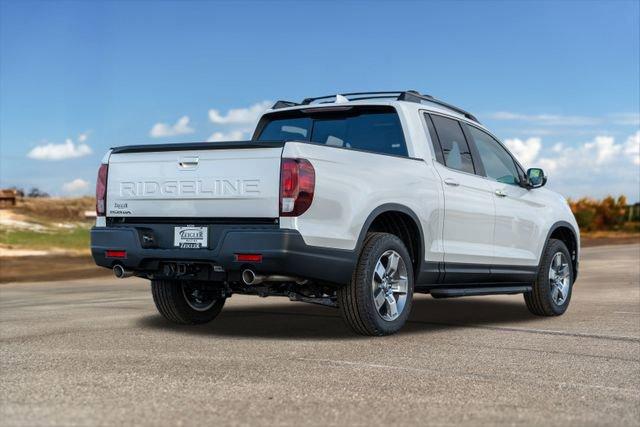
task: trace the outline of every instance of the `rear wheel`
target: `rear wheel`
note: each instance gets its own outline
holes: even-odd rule
[[[397,332],[405,323],[411,310],[413,293],[413,275],[411,259],[403,242],[395,235],[384,233],[369,233],[366,238],[355,270],[350,283],[338,290],[338,302],[342,316],[346,323],[356,332],[363,335],[388,335]]]
[[[178,324],[197,324],[206,323],[212,320],[219,314],[223,307],[225,302],[225,298],[220,297],[220,292],[197,282],[173,280],[152,280],[151,284],[153,299],[157,309],[166,319]]]
[[[568,307],[571,297],[574,276],[570,253],[565,244],[559,240],[551,239],[544,250],[538,275],[535,283],[533,284],[532,291],[524,294],[524,298],[529,311],[534,314],[542,316],[557,316],[563,314]]]

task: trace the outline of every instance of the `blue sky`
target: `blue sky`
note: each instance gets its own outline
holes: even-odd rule
[[[359,90],[412,89],[435,95],[473,112],[515,151],[524,163],[545,167],[550,174],[549,186],[568,196],[626,194],[634,201],[639,199],[640,15],[639,1],[387,2],[124,2],[0,1],[0,186],[39,187],[55,195],[92,193],[98,162],[109,146],[245,137],[258,111],[268,101]]]

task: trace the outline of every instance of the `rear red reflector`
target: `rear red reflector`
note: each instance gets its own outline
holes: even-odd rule
[[[262,261],[262,255],[260,254],[235,254],[235,260],[238,262],[246,262],[261,263]]]
[[[126,251],[120,250],[106,250],[105,253],[105,257],[108,258],[118,258],[123,259],[121,258],[126,258]]]

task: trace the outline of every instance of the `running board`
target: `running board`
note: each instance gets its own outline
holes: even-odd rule
[[[524,285],[520,286],[490,287],[479,287],[457,288],[438,288],[429,290],[433,298],[445,298],[454,297],[473,296],[507,294],[515,294],[529,292],[533,289],[530,285]]]

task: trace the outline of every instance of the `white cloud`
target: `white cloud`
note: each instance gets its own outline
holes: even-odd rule
[[[190,120],[188,116],[181,116],[174,125],[170,125],[165,123],[156,123],[150,131],[150,136],[155,138],[164,137],[168,137],[180,135],[193,133],[194,129],[189,126]]]
[[[625,155],[629,156],[630,160],[636,165],[640,165],[640,130],[628,138],[625,144],[624,151]]]
[[[598,135],[611,134],[611,126],[565,126],[559,125],[557,126],[521,126],[499,127],[501,134],[534,135],[541,137],[554,137],[556,138],[565,137],[589,139]],[[498,128],[498,126],[494,126],[494,128]]]
[[[66,139],[65,143],[59,144],[49,143],[35,147],[26,155],[30,158],[40,160],[61,160],[86,156],[92,153],[92,149],[85,143],[88,136],[86,133],[80,135],[78,139],[78,143],[74,143],[72,139]]]
[[[208,113],[211,122],[217,124],[235,124],[254,125],[265,110],[269,109],[272,105],[272,101],[261,101],[247,108],[230,109],[226,115],[221,114],[219,110],[215,109],[210,109]]]
[[[619,144],[615,144],[614,138],[609,136],[597,136],[593,142],[584,143],[584,153],[595,153],[595,164],[598,165],[605,164],[621,152],[623,147]]]
[[[518,151],[514,149],[514,153],[525,166],[532,166],[537,162],[544,162],[552,166],[554,170],[564,169],[572,173],[585,170],[596,171],[605,167],[610,170],[609,166],[615,164],[622,167],[634,162],[630,156],[625,156],[626,150],[633,150],[633,140],[636,136],[630,136],[625,144],[616,143],[614,137],[601,135],[596,137],[591,141],[574,146],[570,146],[560,143],[555,143],[548,152],[543,149],[540,138],[531,138],[526,141],[538,141],[541,145],[536,149],[525,152],[529,157],[519,157]],[[506,141],[520,141],[516,139]],[[542,154],[539,158],[537,154]],[[552,154],[551,158],[547,154]]]
[[[601,124],[604,120],[601,118],[595,117],[568,115],[546,114],[525,114],[503,111],[488,114],[488,118],[495,120],[529,122],[536,123],[540,125],[551,126],[559,125],[566,126],[585,126]]]
[[[640,200],[640,130],[627,138],[625,142],[616,142],[615,137],[604,135],[597,136],[592,140],[574,146],[560,143],[555,143],[547,148],[540,138],[530,138],[525,141],[517,139],[506,140],[505,143],[525,167],[541,166],[549,176],[549,186],[568,196],[575,197],[585,196],[600,197],[610,194],[626,194],[632,202]]]
[[[209,142],[232,141],[236,141],[245,140],[249,139],[251,131],[247,130],[233,130],[228,132],[218,132],[220,131],[215,132],[209,137],[207,141]]]
[[[602,125],[640,126],[640,113],[636,112],[617,113],[609,114],[601,117],[572,115],[544,114],[526,114],[504,111],[500,111],[486,115],[490,119],[501,121],[508,121],[533,124],[538,126],[559,127],[558,131],[552,133],[568,133],[563,127],[597,126]],[[541,129],[540,135],[547,133],[549,131]],[[591,132],[591,129],[583,132]],[[571,133],[577,133],[572,130]]]
[[[85,191],[89,189],[89,183],[82,179],[78,178],[63,184],[62,187],[63,191],[67,193],[79,193]]]
[[[83,132],[85,133],[81,133],[78,137],[78,142],[82,142],[81,143],[85,142],[88,138],[88,132]]]
[[[504,140],[505,144],[521,163],[528,166],[532,161],[536,159],[540,151],[542,145],[541,142],[541,138],[536,137],[534,138],[529,138],[524,141],[517,138]]]
[[[640,126],[640,113],[616,113],[609,116],[614,124],[623,125]]]
[[[211,142],[245,140],[249,139],[257,122],[263,113],[271,107],[272,102],[266,100],[254,104],[246,108],[229,109],[224,115],[217,109],[210,109],[208,113],[210,121],[217,125],[221,125],[226,129],[214,131],[207,140]]]

